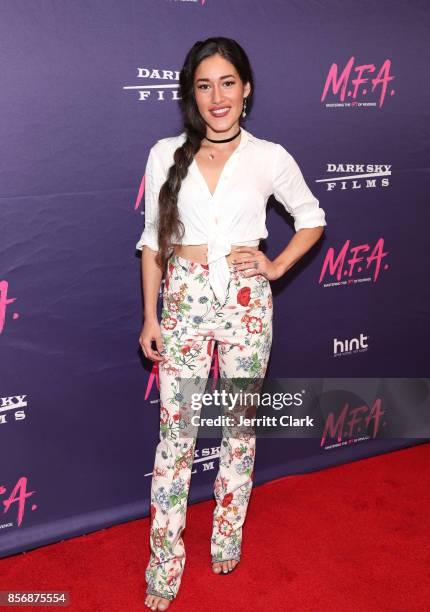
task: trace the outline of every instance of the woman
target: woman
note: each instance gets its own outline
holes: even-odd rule
[[[214,344],[218,343],[220,377],[230,380],[237,376],[251,379],[264,379],[272,341],[272,297],[270,281],[278,279],[310,249],[323,233],[326,215],[309,189],[294,158],[279,144],[257,138],[239,125],[251,108],[254,90],[253,74],[246,54],[238,43],[224,36],[196,42],[187,54],[180,76],[180,102],[184,120],[184,130],[180,135],[158,140],[150,150],[145,173],[145,228],[136,247],[142,250],[142,272],[144,299],[144,323],[139,340],[144,356],[159,363],[160,397],[160,441],[157,447],[151,487],[151,556],[146,570],[147,590],[146,606],[164,611],[178,593],[185,562],[184,544],[182,539],[195,445],[195,436],[185,436],[180,427],[190,406],[184,400],[183,388],[191,381],[203,392],[211,364]],[[210,546],[212,567],[214,573],[233,571],[240,559],[242,529],[251,492],[255,451],[255,435],[243,434],[236,437],[223,437],[220,448],[219,468],[214,488],[216,502]],[[272,192],[294,218],[296,232],[285,249],[271,262],[259,249],[259,241],[268,235],[265,225],[266,203]],[[157,301],[164,272],[165,276],[161,325],[157,321]]]

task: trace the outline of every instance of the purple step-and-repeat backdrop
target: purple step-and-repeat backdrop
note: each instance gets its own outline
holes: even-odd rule
[[[4,556],[148,514],[150,479],[158,436],[159,404],[157,368],[143,358],[138,342],[142,321],[140,258],[134,247],[143,227],[142,178],[149,150],[156,140],[182,132],[178,103],[178,74],[187,51],[194,42],[216,34],[235,38],[248,52],[255,74],[255,106],[243,125],[256,136],[281,143],[297,159],[308,184],[326,212],[328,224],[323,239],[281,279],[273,283],[274,339],[267,377],[291,380],[292,392],[312,388],[313,408],[324,424],[322,436],[258,439],[254,484],[285,475],[309,471],[426,441],[429,418],[428,336],[430,316],[428,226],[429,142],[427,61],[430,8],[425,2],[313,2],[303,3],[275,0],[136,0],[51,1],[0,0],[1,98],[0,385],[0,499],[2,503],[0,554]],[[211,497],[220,440],[198,440],[189,503]],[[291,218],[272,197],[268,202],[266,254],[274,258],[287,244],[294,232]],[[216,350],[211,375],[217,374]]]

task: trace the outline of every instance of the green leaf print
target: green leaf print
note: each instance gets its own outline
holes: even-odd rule
[[[174,506],[179,503],[179,497],[176,495],[173,495],[169,496],[169,501],[171,506]]]
[[[261,365],[260,361],[258,357],[258,353],[253,353],[252,356],[252,362],[251,367],[250,369],[253,374],[257,374],[260,371]]]

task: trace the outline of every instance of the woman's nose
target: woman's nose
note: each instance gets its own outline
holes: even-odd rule
[[[220,87],[215,85],[213,89],[212,102],[213,105],[219,104],[222,100],[222,95]]]

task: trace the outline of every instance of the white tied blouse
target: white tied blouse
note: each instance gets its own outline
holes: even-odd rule
[[[282,145],[256,137],[242,127],[239,145],[227,160],[218,181],[215,191],[212,195],[195,159],[191,163],[186,177],[182,182],[178,197],[179,214],[185,228],[182,245],[208,244],[207,260],[209,272],[209,281],[216,296],[222,304],[226,301],[230,271],[226,257],[231,251],[232,244],[251,246],[258,246],[260,240],[268,236],[266,225],[266,204],[272,193],[293,217],[295,230],[326,225],[325,213],[307,185],[296,161]],[[169,137],[158,140],[150,150],[145,171],[145,228],[135,248],[141,250],[144,244],[154,251],[158,251],[157,225],[159,191],[167,176],[168,169],[174,162],[173,153],[187,138],[183,131],[179,136]]]

